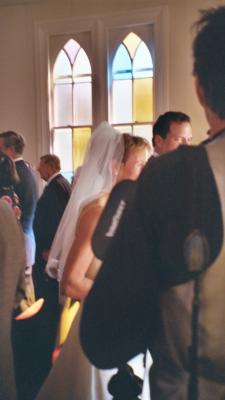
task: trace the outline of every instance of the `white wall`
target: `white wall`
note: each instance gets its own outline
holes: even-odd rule
[[[68,18],[72,16],[100,14],[142,8],[158,5],[167,5],[169,12],[169,69],[168,73],[169,81],[169,109],[174,110],[181,110],[189,114],[192,118],[194,133],[194,142],[197,143],[205,137],[207,126],[202,110],[197,101],[194,89],[192,73],[191,43],[193,34],[191,26],[198,16],[198,10],[225,3],[224,1],[214,0],[166,0],[162,1],[140,0],[35,0],[27,0],[28,4],[19,4],[24,2],[18,0],[19,5],[0,6],[0,131],[10,129],[15,130],[23,134],[27,140],[27,148],[25,156],[31,163],[36,163],[38,159],[38,138],[41,133],[36,130],[41,121],[37,121],[37,93],[40,88],[36,87],[35,62],[35,23],[48,20]]]

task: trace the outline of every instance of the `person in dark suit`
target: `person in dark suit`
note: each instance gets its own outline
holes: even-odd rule
[[[44,273],[43,268],[47,260],[49,251],[56,231],[61,218],[70,196],[71,190],[71,186],[67,180],[63,176],[60,172],[61,167],[59,158],[56,155],[48,154],[41,157],[39,165],[37,169],[42,179],[47,183],[41,196],[38,201],[35,213],[34,223],[33,225],[36,243],[36,252],[35,259],[36,269],[42,269],[41,273]]]
[[[38,389],[47,375],[51,365],[51,359],[55,344],[57,329],[60,313],[60,307],[58,299],[58,282],[48,276],[45,272],[45,266],[48,258],[48,254],[58,226],[71,194],[71,186],[68,181],[64,178],[60,172],[60,160],[56,155],[48,154],[40,157],[40,162],[37,169],[41,177],[46,183],[44,190],[37,203],[33,225],[36,243],[36,247],[35,264],[33,268],[33,278],[36,298],[43,297],[45,302],[43,308],[33,319],[33,339],[35,343],[33,351],[34,365],[33,375],[34,379],[35,391]]]
[[[14,189],[20,200],[21,212],[22,212],[20,222],[21,222],[25,240],[26,256],[26,275],[31,277],[32,267],[34,263],[35,251],[35,243],[33,229],[33,224],[34,214],[38,197],[37,182],[31,167],[24,161],[23,156],[25,145],[25,141],[23,136],[13,131],[8,131],[0,133],[0,150],[9,156],[15,163],[17,172],[20,179],[18,183],[16,184]]]
[[[131,357],[149,347],[153,358],[153,365],[150,371],[151,400],[212,400],[225,398],[225,352],[224,348],[225,336],[225,308],[224,293],[225,271],[225,242],[224,237],[225,215],[225,76],[225,5],[217,8],[204,11],[196,25],[197,33],[193,44],[195,85],[198,97],[203,107],[210,127],[212,139],[206,144],[193,147],[182,146],[176,151],[167,153],[146,166],[137,182],[136,194],[121,221],[112,245],[109,250],[93,286],[85,301],[81,323],[81,341],[84,350],[91,362],[99,368],[112,368],[122,364]]]

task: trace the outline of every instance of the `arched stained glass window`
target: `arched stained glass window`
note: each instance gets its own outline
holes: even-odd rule
[[[64,175],[70,178],[74,170],[82,164],[86,146],[91,134],[92,122],[92,73],[90,61],[85,51],[74,39],[70,39],[59,52],[54,65],[53,72],[53,101],[54,107],[53,120],[53,150],[60,158]]]
[[[153,61],[149,50],[146,44],[135,34],[131,31],[118,47],[112,63],[112,70],[111,117],[113,125],[117,127],[121,131],[126,131],[146,138],[151,141],[153,113]]]

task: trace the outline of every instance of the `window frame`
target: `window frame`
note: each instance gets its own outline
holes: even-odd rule
[[[125,36],[124,31],[137,33],[148,46],[152,46],[146,40],[146,38],[138,33],[142,29],[143,33],[151,24],[154,34],[154,47],[150,48],[156,73],[154,77],[154,86],[153,90],[154,106],[154,118],[161,113],[168,109],[168,73],[169,69],[168,44],[168,6],[151,7],[137,10],[129,10],[129,15],[127,12],[113,13],[83,17],[76,17],[58,20],[39,22],[35,23],[35,54],[36,76],[37,98],[37,149],[38,157],[43,154],[52,151],[52,139],[50,134],[52,127],[52,88],[51,75],[52,61],[56,56],[65,43],[65,38],[74,38],[83,47],[87,54],[91,63],[93,83],[93,93],[102,93],[96,105],[93,95],[93,105],[92,103],[93,115],[93,127],[97,126],[101,121],[106,120],[110,121],[110,102],[108,93],[110,93],[111,69],[107,67],[111,65],[114,56],[113,47],[116,52],[115,39],[122,41]],[[89,48],[85,42],[85,37],[90,36]],[[83,40],[77,40],[79,36]],[[54,48],[52,44],[57,43]]]

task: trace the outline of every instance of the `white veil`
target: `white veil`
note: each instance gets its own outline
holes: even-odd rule
[[[87,202],[96,197],[102,192],[109,192],[114,182],[114,176],[112,166],[113,160],[117,160],[120,164],[122,160],[124,152],[124,143],[122,135],[114,129],[106,122],[102,122],[93,133],[88,144],[85,157],[78,180],[71,194],[70,199],[65,210],[56,233],[50,252],[48,262],[46,266],[46,271],[49,276],[60,281],[61,279],[66,259],[75,236],[76,226],[81,207]]]

